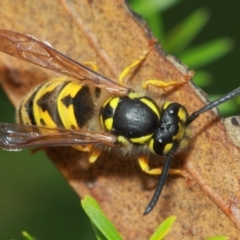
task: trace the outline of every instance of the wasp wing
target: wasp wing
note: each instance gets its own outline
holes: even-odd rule
[[[13,56],[40,66],[68,76],[73,77],[81,81],[85,84],[92,85],[102,88],[106,88],[110,92],[120,94],[128,94],[129,89],[113,81],[98,73],[75,61],[54,49],[48,44],[38,40],[31,36],[7,30],[0,30],[0,51],[1,51]]]
[[[90,144],[105,144],[111,146],[116,145],[117,141],[116,137],[108,134],[100,133],[87,132],[79,130],[69,130],[61,128],[54,129],[50,128],[27,125],[16,124],[0,123],[0,148],[7,150],[14,151],[20,150],[23,148],[30,147],[53,146],[68,146]]]

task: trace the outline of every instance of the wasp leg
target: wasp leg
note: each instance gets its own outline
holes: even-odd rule
[[[148,55],[152,48],[154,44],[155,43],[151,43],[148,48],[148,49],[144,51],[140,57],[131,64],[125,68],[123,70],[119,76],[120,77],[118,79],[119,83],[123,85],[123,80],[132,70],[133,69],[144,61],[147,55]],[[142,88],[145,89],[147,88],[149,84],[158,87],[165,89],[164,88],[172,86],[178,86],[184,84],[188,82],[188,80],[182,81],[171,81],[167,82],[163,80],[159,79],[154,79],[152,80],[148,80],[143,82],[142,84]]]
[[[87,67],[92,69],[93,71],[98,72],[98,68],[96,64],[96,63],[89,61],[85,62],[84,61],[84,65]]]
[[[151,42],[150,42],[148,49],[144,50],[141,56],[131,64],[125,68],[123,70],[119,76],[118,80],[120,84],[123,84],[123,80],[132,70],[134,68],[138,65],[142,63],[145,59],[146,57],[152,49],[153,45],[154,45],[155,41]]]
[[[80,145],[72,146],[73,148],[83,152],[90,152],[90,151],[92,147],[92,145],[91,144],[88,144],[84,145]]]
[[[182,82],[176,81],[172,81],[166,82],[162,80],[157,80],[157,79],[155,80],[148,80],[143,82],[142,84],[142,88],[145,89],[147,88],[149,84],[157,87],[164,88],[170,87],[173,86],[179,86],[187,82],[187,80]]]
[[[148,162],[148,159],[144,156],[140,156],[139,158],[138,156],[138,161],[140,166],[142,170],[143,171],[148,174],[155,175],[160,175],[162,173],[162,169],[161,167],[157,168],[150,169]],[[186,172],[184,170],[180,169],[170,169],[169,172],[169,174],[182,175],[180,176],[186,177]]]
[[[89,157],[89,161],[90,163],[94,163],[97,159],[101,153],[103,151],[100,149],[94,148],[91,152],[90,156]]]

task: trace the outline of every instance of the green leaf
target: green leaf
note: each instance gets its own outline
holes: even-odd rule
[[[165,40],[167,44],[165,50],[170,53],[173,54],[179,53],[181,51],[193,40],[206,24],[209,19],[209,14],[207,10],[203,9],[199,9],[194,12],[188,17],[171,30],[167,35]]]
[[[35,238],[25,231],[24,232],[23,230],[22,235],[25,239],[26,240],[37,240]]]
[[[170,232],[171,228],[177,217],[177,216],[174,215],[169,217],[160,224],[160,225],[151,237],[150,240],[160,240],[162,239]]]
[[[233,49],[233,42],[231,39],[227,38],[220,38],[222,39],[217,39],[194,48],[187,50],[185,50],[185,52],[178,56],[184,64],[188,65],[191,68],[198,68],[208,64],[212,62],[226,54]]]
[[[206,240],[226,240],[230,239],[226,236],[215,236],[217,237],[213,237],[205,239]]]
[[[97,240],[107,240],[107,239],[97,227],[91,222],[92,227],[96,236]]]
[[[106,216],[105,216],[97,202],[92,198],[90,196],[86,196],[81,202],[83,208],[86,213],[94,226],[94,230],[98,239],[104,239],[113,240],[111,239],[117,240],[121,240],[122,238],[114,226]]]

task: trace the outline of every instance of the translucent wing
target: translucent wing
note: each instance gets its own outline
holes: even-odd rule
[[[54,129],[42,127],[27,125],[16,124],[0,123],[0,147],[6,150],[15,151],[28,147],[55,146],[68,146],[90,144],[104,144],[112,146],[116,144],[117,140],[114,136],[102,133],[85,132],[81,131],[62,129],[63,128]]]
[[[4,52],[8,54],[21,59],[35,64],[62,74],[73,77],[81,81],[85,84],[97,86],[102,88],[106,88],[110,92],[120,94],[128,94],[129,89],[103,76],[81,64],[73,60],[61,53],[54,49],[46,43],[40,41],[31,36],[7,30],[0,30],[0,51]]]

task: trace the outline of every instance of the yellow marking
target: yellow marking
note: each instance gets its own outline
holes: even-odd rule
[[[148,147],[151,152],[155,153],[153,145],[154,145],[154,139],[151,139],[149,143]]]
[[[132,99],[138,98],[141,96],[139,94],[135,92],[132,92],[128,94],[128,97]]]
[[[119,102],[120,97],[119,99],[119,97],[115,97],[114,99],[113,97],[109,103],[111,107],[111,108],[115,110],[116,109]]]
[[[125,144],[129,142],[128,141],[125,137],[121,136],[118,136],[117,140],[118,138],[118,142]]]
[[[173,143],[170,143],[166,144],[163,152],[164,154],[168,154],[170,151],[173,145]]]
[[[89,158],[89,162],[92,163],[94,163],[97,159],[101,153],[103,151],[100,149],[96,149],[96,147],[93,151],[92,153],[91,151],[91,154]]]
[[[151,110],[155,112],[155,113],[158,117],[158,119],[160,119],[160,115],[159,111],[156,107],[155,104],[152,103],[152,102],[145,98],[141,98],[140,101],[146,104]]]
[[[171,103],[174,103],[170,101],[166,101],[163,105],[163,107],[161,107],[165,110]]]
[[[48,82],[43,85],[38,90],[34,98],[33,103],[33,113],[35,117],[36,123],[36,125],[41,126],[42,126],[41,121],[39,120],[43,119],[47,126],[50,127],[56,127],[56,125],[54,121],[52,119],[48,112],[43,112],[41,108],[38,106],[37,101],[44,95],[49,92],[53,91],[58,85],[62,83],[62,80],[60,79],[55,79],[55,80]]]
[[[178,112],[178,116],[179,118],[182,122],[186,122],[187,117],[188,117],[186,112],[184,108],[182,107],[181,106]]]
[[[102,127],[105,127],[103,121],[103,117],[101,113],[100,116],[100,122]]]
[[[132,138],[129,140],[133,143],[145,144],[152,136],[154,134],[150,134],[150,135],[143,136],[143,137],[136,138]]]
[[[111,131],[112,130],[113,122],[113,118],[103,119],[103,117],[104,116],[100,115],[100,121],[103,127],[104,126],[107,130]],[[116,98],[112,98],[108,100],[104,103],[103,108],[107,106],[108,103],[110,107],[114,110],[116,109],[120,99],[119,97],[114,97]]]
[[[154,79],[152,80],[148,80],[142,83],[142,88],[145,89],[147,88],[149,84],[154,86],[162,88],[166,88],[172,86],[178,86],[183,84],[187,82],[170,81],[167,82],[163,80]]]
[[[185,132],[185,128],[179,121],[178,126],[178,131],[176,135],[174,136],[173,136],[172,140],[182,140],[184,137]]]
[[[17,114],[16,119],[17,117],[17,122],[20,123],[20,119],[21,119],[23,124],[30,125],[32,124],[27,111],[26,108],[27,106],[28,108],[28,103],[26,107],[26,105],[26,104],[29,99],[30,96],[31,98],[31,95],[27,96],[26,96],[17,110]]]
[[[113,130],[112,129],[113,122],[113,118],[109,118],[105,120],[104,123],[105,128],[109,131]]]
[[[43,123],[42,125],[40,120],[43,119],[44,123],[46,123],[47,126],[51,128],[56,128],[57,126],[56,124],[51,117],[47,111],[42,111],[39,107],[39,115],[40,119],[39,117],[38,121],[36,121],[38,126],[45,126]]]
[[[63,125],[66,129],[71,129],[72,127],[76,128],[80,128],[79,127],[76,120],[74,112],[74,106],[75,105],[71,104],[68,106],[65,105],[61,100],[70,95],[71,98],[74,98],[79,91],[81,90],[82,86],[79,84],[74,82],[70,82],[62,89],[57,99],[57,105],[60,117],[62,121]]]

